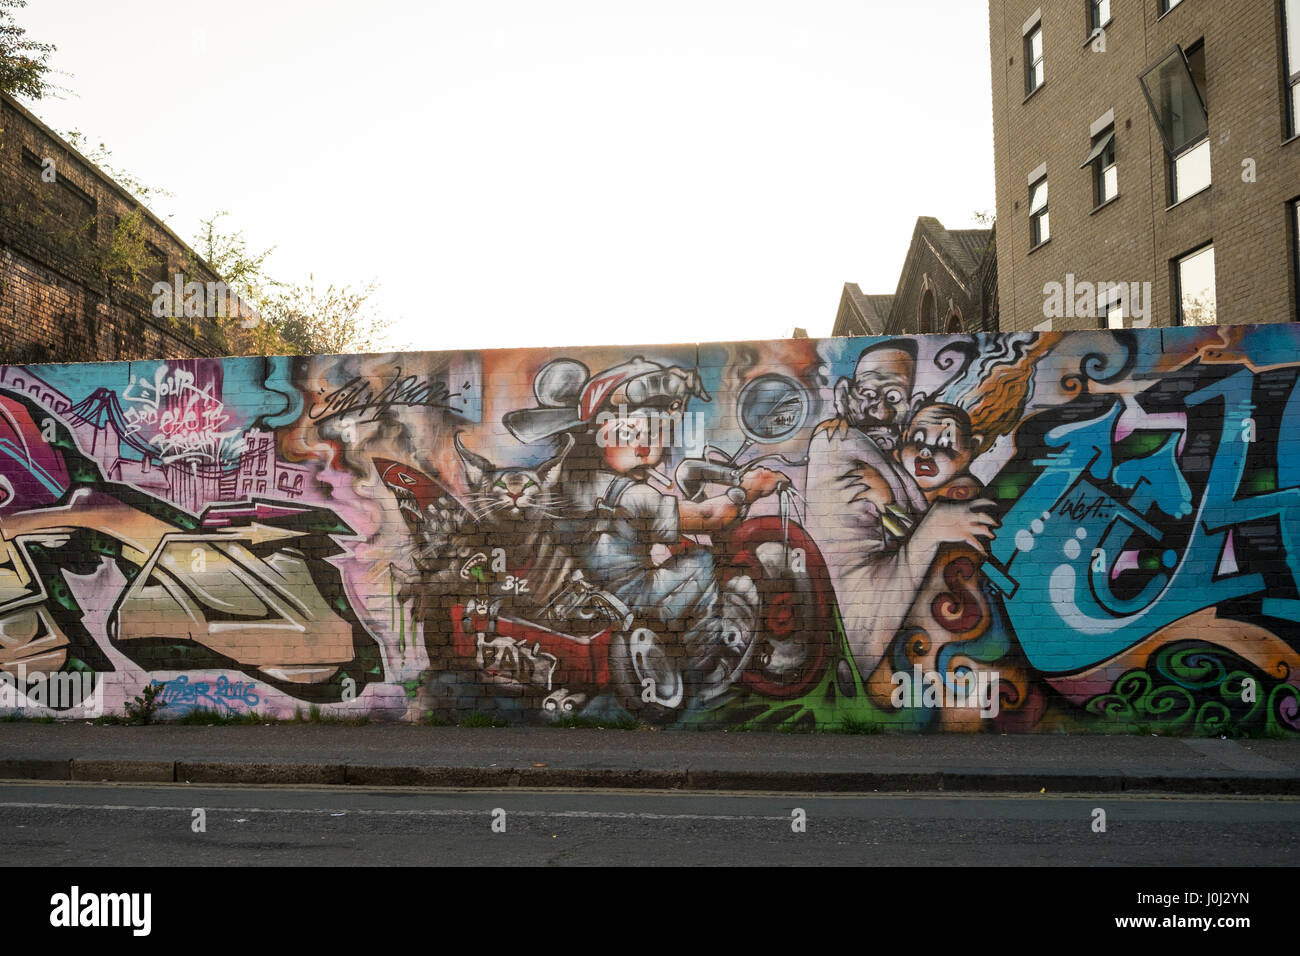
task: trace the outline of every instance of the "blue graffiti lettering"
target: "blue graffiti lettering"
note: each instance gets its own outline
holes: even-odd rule
[[[1250,446],[1239,439],[1252,412],[1253,373],[1243,369],[1185,397],[1189,408],[1222,400],[1223,420],[1219,444],[1198,507],[1176,458],[1180,433],[1171,436],[1152,454],[1113,466],[1111,437],[1122,406],[1118,401],[1102,417],[1049,430],[1045,438],[1051,454],[1033,463],[1044,470],[1002,521],[1006,532],[995,541],[985,571],[991,583],[1005,596],[1007,611],[1030,663],[1047,673],[1069,673],[1111,658],[1159,629],[1200,610],[1265,590],[1264,578],[1225,560],[1233,526],[1276,518],[1290,575],[1300,584],[1300,549],[1294,539],[1300,526],[1300,487],[1237,498]],[[1113,581],[1139,551],[1157,554],[1150,578],[1136,595],[1126,599],[1114,594]],[[1165,534],[1146,519],[1153,508],[1174,520],[1194,516],[1189,537],[1180,555],[1164,543]],[[1300,602],[1268,598],[1264,613],[1300,621]],[[1300,425],[1300,406],[1292,396],[1284,415],[1283,434]],[[1119,502],[1084,476],[1130,491],[1127,502]],[[1279,479],[1298,477],[1296,466],[1279,467]],[[1056,616],[1042,613],[1049,602]]]
[[[233,710],[236,703],[241,703],[250,708],[254,707],[261,701],[254,682],[245,680],[231,681],[224,675],[218,676],[214,684],[205,680],[191,681],[189,677],[183,675],[167,681],[153,680],[152,685],[160,688],[159,699],[172,708],[171,713],[183,713],[201,706],[216,710]]]

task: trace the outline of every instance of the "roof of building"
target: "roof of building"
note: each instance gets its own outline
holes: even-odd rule
[[[993,233],[992,229],[965,229],[963,230],[948,230],[949,237],[959,246],[964,257],[968,258],[971,263],[971,271],[976,270],[984,257],[986,248]]]
[[[972,275],[977,271],[992,233],[992,229],[969,229],[947,230],[937,218],[924,216],[917,219],[917,231],[925,233],[932,241],[937,251],[967,275]]]
[[[864,294],[856,283],[845,283],[832,335],[883,335],[893,327],[890,321],[893,304],[903,290],[908,278],[908,265],[916,254],[918,245],[923,239],[948,265],[954,273],[973,280],[992,254],[993,229],[947,229],[936,217],[918,217],[898,286],[894,294]]]
[[[836,336],[869,335],[882,335],[892,305],[893,295],[864,294],[857,283],[845,283],[834,329],[832,334]]]

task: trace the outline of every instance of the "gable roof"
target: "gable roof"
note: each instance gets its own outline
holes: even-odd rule
[[[845,283],[832,335],[843,336],[880,335],[886,327],[894,295],[864,295],[857,283]]]
[[[947,230],[937,218],[924,216],[917,219],[916,233],[924,234],[930,241],[936,252],[947,260],[948,264],[968,276],[974,275],[979,266],[992,233],[992,229],[971,229]],[[914,233],[914,246],[916,237]]]

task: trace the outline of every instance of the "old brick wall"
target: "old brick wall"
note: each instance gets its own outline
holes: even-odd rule
[[[134,276],[113,268],[111,255],[120,223],[139,207],[136,201],[14,100],[4,97],[0,99],[0,340],[0,359],[13,363],[200,356],[220,354],[211,321],[154,316],[150,286],[181,271],[200,282],[219,279],[161,221],[143,209],[141,239],[149,251],[146,273]]]

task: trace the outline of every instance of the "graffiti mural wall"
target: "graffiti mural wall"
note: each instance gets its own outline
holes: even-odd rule
[[[171,717],[196,709],[287,718],[308,710],[381,720],[452,721],[476,712],[527,724],[570,717],[673,725],[993,732],[1077,729],[1277,734],[1300,731],[1300,326],[1272,326],[1124,332],[808,340],[698,345],[0,367],[0,712],[75,717],[116,712],[153,684]]]

